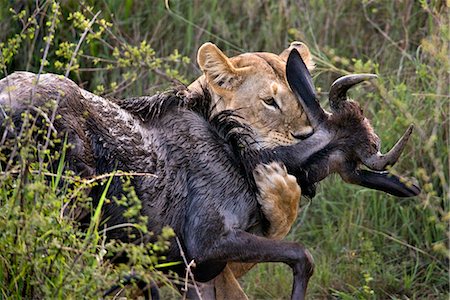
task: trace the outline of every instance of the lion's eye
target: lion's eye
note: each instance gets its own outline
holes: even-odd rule
[[[263,99],[263,100],[265,104],[274,108],[279,109],[279,107],[277,103],[273,97],[269,97],[271,98]]]

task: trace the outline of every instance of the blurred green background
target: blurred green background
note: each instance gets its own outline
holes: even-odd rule
[[[316,59],[317,67],[313,74],[322,101],[332,81],[341,75],[358,72],[376,73],[380,78],[372,84],[355,89],[350,95],[361,104],[383,142],[383,150],[389,149],[411,122],[417,125],[413,137],[394,171],[404,175],[417,177],[423,189],[421,196],[409,199],[399,199],[383,193],[344,184],[340,178],[330,177],[321,184],[316,197],[311,201],[303,198],[301,214],[287,239],[303,242],[311,251],[317,266],[309,287],[309,299],[448,299],[449,295],[449,128],[449,72],[450,68],[449,47],[450,38],[448,1],[389,1],[319,0],[289,1],[252,0],[244,1],[191,0],[150,0],[60,1],[57,6],[53,1],[0,1],[0,78],[16,70],[51,72],[64,74],[70,67],[69,77],[84,88],[109,97],[122,97],[152,94],[179,82],[189,83],[201,74],[196,64],[196,52],[199,46],[208,41],[215,43],[229,56],[252,51],[282,52],[293,40],[303,41],[310,47]],[[290,294],[291,272],[287,267],[277,264],[260,264],[240,281],[251,299],[288,299]]]

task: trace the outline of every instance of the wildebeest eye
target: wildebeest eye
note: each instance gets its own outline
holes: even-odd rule
[[[269,98],[263,99],[264,103],[277,109],[280,109],[277,103],[273,97],[271,97]]]

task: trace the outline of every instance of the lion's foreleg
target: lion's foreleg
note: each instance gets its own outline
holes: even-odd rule
[[[273,163],[266,165],[258,165],[254,172],[254,176],[260,195],[258,200],[265,216],[270,223],[270,227],[266,237],[272,239],[279,240],[285,237],[291,228],[297,216],[301,191],[294,176],[288,174],[286,168],[281,163]],[[227,266],[221,274],[214,279],[214,284],[216,300],[231,299],[248,299],[236,279],[247,273],[255,264],[251,263],[228,263]]]

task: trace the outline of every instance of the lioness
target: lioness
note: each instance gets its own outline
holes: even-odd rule
[[[309,70],[314,68],[312,56],[307,46],[300,42],[294,42],[279,55],[271,53],[245,53],[229,59],[216,45],[207,42],[198,49],[197,61],[204,74],[189,86],[189,90],[196,92],[206,89],[211,93],[217,112],[229,109],[235,110],[252,129],[255,134],[253,137],[260,147],[266,148],[297,143],[300,140],[309,136],[313,130],[307,118],[288,85],[285,76],[286,59],[293,48],[299,51]],[[265,236],[272,239],[283,239],[289,231],[297,215],[301,190],[294,177],[288,174],[283,165],[273,163],[269,165],[262,165],[254,173],[255,180],[260,192],[260,204],[270,226]],[[229,263],[226,269],[211,283],[202,286],[203,297],[221,299],[247,299],[236,279],[245,274],[254,264]]]
[[[199,48],[197,58],[198,63],[204,74],[187,88],[193,92],[199,92],[203,89],[207,89],[211,94],[217,111],[230,110],[237,111],[243,122],[250,126],[254,133],[252,137],[260,148],[269,148],[284,145],[294,144],[312,134],[313,130],[307,118],[288,85],[285,76],[285,68],[287,56],[294,47],[299,51],[309,70],[314,68],[312,56],[307,46],[300,42],[294,42],[279,55],[271,53],[245,53],[229,59],[218,47],[211,43],[206,43]],[[262,174],[269,172],[273,175],[277,174],[289,182],[296,180],[287,174],[284,167],[272,165],[259,168],[262,173],[254,174],[259,185],[262,197],[261,204],[267,213],[267,217],[271,225],[267,234],[272,238],[281,239],[287,234],[297,213],[300,190],[296,189],[286,189],[285,183],[274,178],[273,182],[263,178]],[[294,193],[296,200],[292,202],[286,200],[293,197],[289,195]]]

